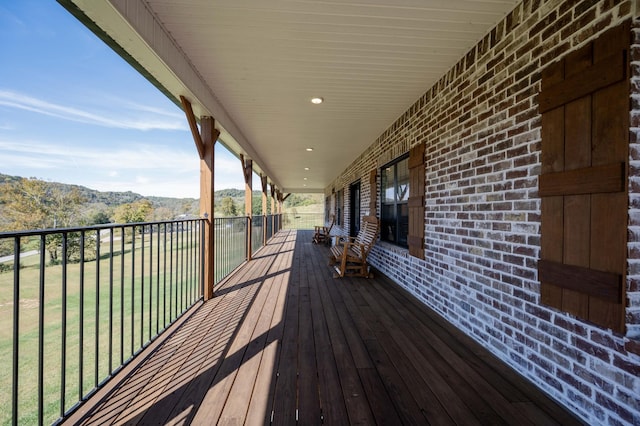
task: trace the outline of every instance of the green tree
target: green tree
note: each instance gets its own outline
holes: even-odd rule
[[[58,186],[50,184],[40,180],[22,178],[22,179],[0,185],[0,201],[4,205],[3,214],[6,230],[27,230],[68,227],[77,225],[79,214],[79,208],[85,200],[77,189],[65,190]]]
[[[153,206],[149,200],[143,199],[135,202],[123,204],[117,207],[114,212],[113,217],[116,223],[134,223],[147,221],[153,213]]]
[[[158,207],[153,210],[152,220],[157,221],[166,221],[174,219],[176,215],[174,211],[166,207]]]
[[[76,188],[69,190],[54,184],[49,184],[41,180],[20,178],[22,179],[4,183],[0,187],[0,201],[3,205],[3,220],[2,227],[6,230],[28,230],[54,228],[65,228],[78,225],[80,207],[85,200]],[[63,238],[62,234],[51,234],[46,237],[45,246],[52,263],[57,263]],[[67,245],[67,253],[78,252],[80,245],[80,235],[68,234]]]
[[[238,214],[238,210],[236,205],[232,197],[228,196],[224,198],[223,198],[221,202],[221,213],[225,216],[230,217],[237,216]]]
[[[252,215],[262,215],[262,194],[259,192],[255,192],[254,190],[254,193],[252,197]]]
[[[88,225],[92,225],[105,224],[110,223],[110,219],[108,214],[104,211],[98,211],[93,214],[90,217]]]
[[[49,211],[47,198],[46,183],[42,181],[34,179],[19,179],[21,180],[5,183],[0,186],[0,200],[3,204],[3,230],[25,230],[42,229],[53,227],[53,221]]]

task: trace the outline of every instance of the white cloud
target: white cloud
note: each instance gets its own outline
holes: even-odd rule
[[[102,191],[124,192],[131,191],[146,196],[159,196],[179,198],[199,198],[199,181],[195,178],[191,180],[178,181],[170,178],[164,179],[154,179],[146,183],[138,183],[127,180],[98,180],[91,183],[91,185],[85,185],[97,190]]]
[[[75,184],[103,191],[131,191],[146,195],[199,198],[200,161],[194,147],[185,150],[176,147],[133,142],[126,143],[124,147],[112,147],[98,144],[77,146],[34,140],[13,141],[0,138],[0,173],[5,173]],[[235,188],[244,189],[240,161],[230,153],[216,151],[215,164],[215,189]]]
[[[233,158],[230,153],[228,157],[223,157],[219,155],[216,156],[214,161],[215,165],[217,171],[228,173],[241,173],[242,167],[240,161],[234,157]]]
[[[165,146],[154,146],[132,142],[127,144],[127,148],[118,147],[114,148],[100,145],[80,146],[69,146],[30,140],[18,142],[0,140],[0,151],[3,151],[3,156],[10,155],[15,159],[19,159],[23,163],[34,165],[38,162],[42,161],[52,167],[76,167],[79,163],[84,167],[92,169],[107,169],[109,173],[126,170],[150,170],[167,169],[182,172],[199,171],[199,160],[195,152],[187,152],[169,148]]]
[[[148,177],[144,176],[136,176],[135,183],[136,181],[136,185],[148,185],[153,180]]]
[[[214,184],[216,190],[221,189],[228,189],[233,188],[237,189],[244,190],[244,183],[232,177],[221,175],[223,176],[216,176]]]
[[[88,111],[86,106],[79,107],[67,106],[53,103],[20,93],[0,89],[0,105],[33,112],[71,121],[113,128],[143,130],[187,130],[186,120],[178,114],[167,111],[150,106],[145,106],[129,102],[119,104],[115,103],[120,107],[116,110],[100,111]]]

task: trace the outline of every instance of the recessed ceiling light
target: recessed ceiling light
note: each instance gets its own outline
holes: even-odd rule
[[[305,181],[309,179],[307,178],[306,176],[304,179]]]
[[[311,103],[316,104],[320,104],[325,100],[321,97],[313,97],[315,98],[311,98]]]
[[[311,169],[309,167],[305,167],[304,169],[305,171],[309,171]]]
[[[312,152],[313,150],[313,148],[306,148],[307,153],[308,152]]]

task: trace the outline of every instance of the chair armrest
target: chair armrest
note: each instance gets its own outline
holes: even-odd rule
[[[334,236],[330,236],[334,239],[334,245],[345,244],[343,243],[349,242],[350,237],[342,235],[332,235]]]
[[[355,243],[355,237],[345,236],[335,236],[338,242],[345,245],[351,245]]]

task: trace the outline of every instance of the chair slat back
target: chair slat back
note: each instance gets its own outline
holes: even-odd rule
[[[329,224],[326,235],[329,235],[335,223],[335,214],[331,214],[329,220]]]
[[[379,230],[379,220],[374,216],[364,216],[362,219],[362,225],[360,230],[355,239],[356,244],[351,248],[362,258],[366,258],[369,252],[375,243]],[[361,245],[364,246],[365,253],[361,253]]]

